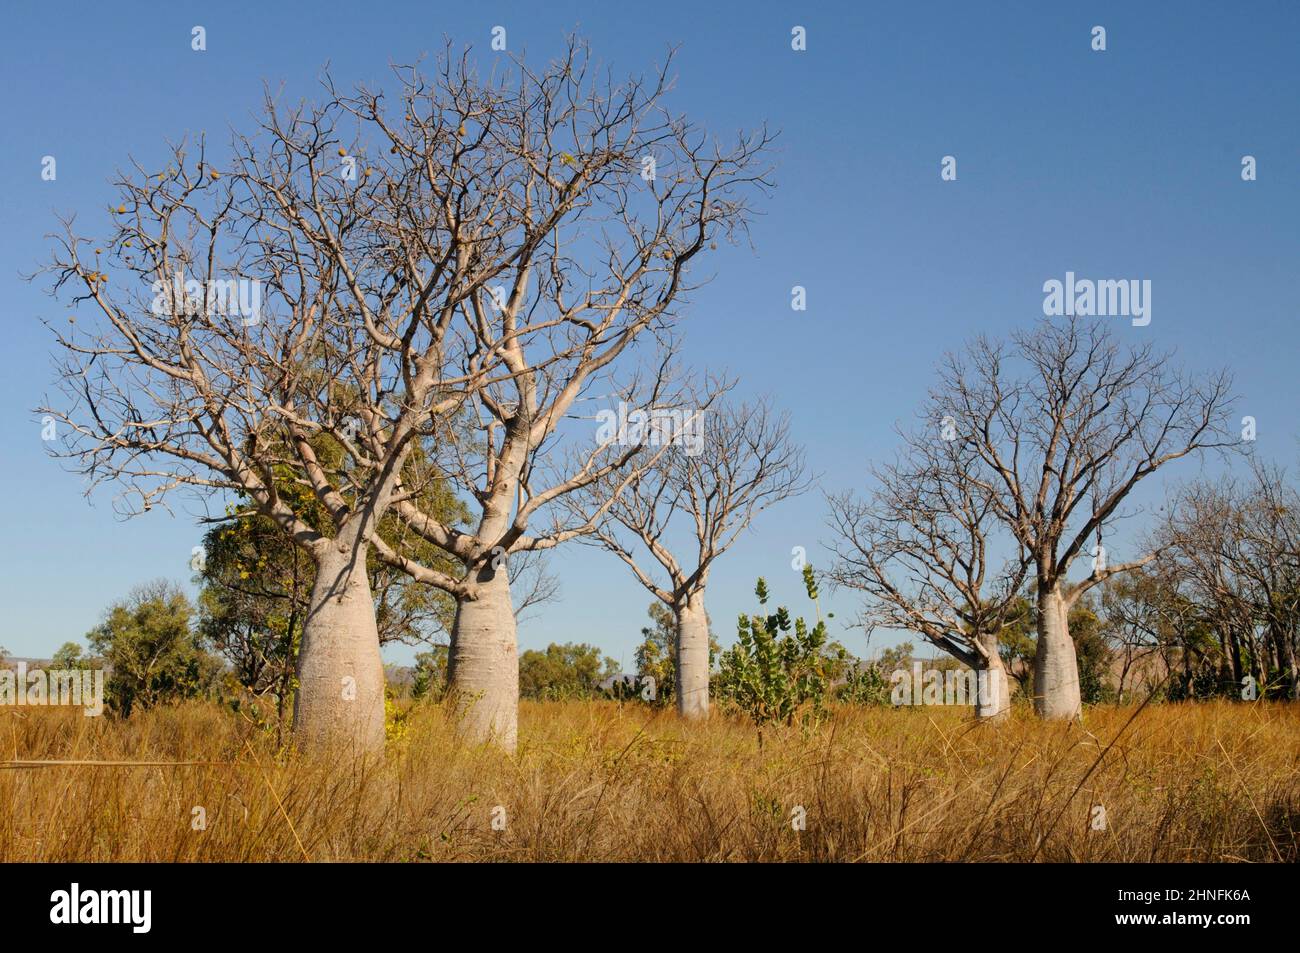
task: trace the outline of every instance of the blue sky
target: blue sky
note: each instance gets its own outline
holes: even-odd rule
[[[129,157],[158,158],[166,140],[205,130],[221,144],[229,127],[247,127],[265,82],[308,98],[325,63],[339,82],[384,81],[388,64],[436,52],[447,35],[489,64],[491,28],[506,26],[509,49],[547,58],[575,28],[620,75],[649,69],[680,43],[672,105],[721,135],[762,122],[779,130],[777,188],[753,230],[753,246],[720,251],[714,281],[695,295],[683,329],[690,362],[739,374],[746,390],[774,393],[829,492],[862,485],[865,467],[893,450],[893,424],[912,419],[941,353],[975,333],[1005,334],[1041,317],[1043,281],[1066,274],[1149,278],[1153,286],[1152,324],[1141,329],[1115,319],[1119,336],[1173,346],[1191,368],[1227,363],[1236,371],[1242,411],[1258,418],[1260,454],[1291,465],[1297,449],[1297,263],[1300,259],[1300,5],[1292,3],[675,3],[317,3],[7,4],[0,63],[6,95],[0,108],[0,294],[8,336],[0,355],[0,531],[5,534],[0,644],[19,655],[47,655],[65,640],[81,638],[110,602],[138,583],[161,576],[184,580],[199,531],[185,508],[121,522],[107,492],[85,499],[80,478],[48,459],[32,413],[50,386],[50,339],[38,319],[60,308],[21,276],[45,258],[56,211],[78,211],[89,230],[101,226],[110,177]],[[618,561],[586,547],[568,547],[552,558],[562,595],[521,627],[521,648],[588,640],[629,665],[649,599]],[[805,545],[815,564],[826,533],[822,495],[815,492],[770,511],[714,571],[708,608],[725,643],[762,573],[779,601],[803,608],[790,549]],[[830,599],[837,636],[862,653],[863,635],[847,627],[857,600],[845,592]],[[1258,181],[1241,181],[1241,156],[1257,157]],[[807,52],[789,49],[793,25],[807,28]],[[793,285],[807,288],[808,311],[790,310]],[[41,181],[44,155],[58,158],[58,181]],[[208,50],[190,50],[192,26],[206,27]],[[1107,28],[1107,51],[1089,48],[1093,25]],[[957,181],[939,178],[944,155],[957,157]]]

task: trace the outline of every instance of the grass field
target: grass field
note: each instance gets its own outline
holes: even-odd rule
[[[523,703],[517,755],[460,747],[443,708],[418,706],[396,728],[382,763],[278,754],[267,735],[218,706],[198,703],[137,714],[126,722],[50,708],[0,710],[0,861],[285,861],[316,860],[441,861],[1294,861],[1300,858],[1300,711],[1294,705],[1217,703],[1088,709],[1083,726],[1044,725],[1021,709],[1003,726],[974,725],[967,709],[841,709],[816,730],[766,730],[761,747],[751,724],[721,715],[696,726],[634,704]],[[165,764],[23,765],[39,761],[161,762]]]

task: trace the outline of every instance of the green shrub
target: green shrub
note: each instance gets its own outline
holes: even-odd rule
[[[791,725],[797,720],[806,725],[818,720],[824,713],[824,703],[829,693],[833,660],[826,657],[827,630],[819,612],[817,624],[810,628],[803,618],[792,619],[787,608],[783,606],[770,615],[741,615],[738,622],[738,644],[721,654],[716,693],[720,701],[747,714],[760,729],[766,725]],[[818,594],[812,566],[805,566],[803,573],[808,596],[815,602]],[[766,605],[768,596],[765,580],[759,578],[755,591],[761,607]]]

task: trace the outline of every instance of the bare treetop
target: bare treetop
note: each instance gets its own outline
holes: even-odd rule
[[[1013,335],[1014,348],[980,336],[963,356],[950,355],[940,368],[940,384],[932,391],[928,410],[937,428],[944,417],[951,418],[957,439],[970,444],[980,464],[970,475],[986,492],[995,510],[1017,541],[1032,553],[1041,579],[1052,582],[1064,579],[1073,560],[1090,546],[1137,483],[1165,464],[1200,451],[1234,447],[1239,443],[1227,426],[1232,383],[1226,370],[1198,377],[1184,373],[1148,343],[1123,348],[1104,324],[1074,318],[1066,322],[1045,322]],[[1099,571],[1089,584],[1128,567],[1118,565]]]
[[[984,668],[989,653],[996,654],[997,636],[1005,625],[1016,620],[1016,606],[1030,563],[1024,550],[1007,541],[995,517],[993,496],[966,476],[978,463],[977,451],[967,442],[940,439],[924,431],[900,434],[905,446],[894,462],[872,469],[873,492],[865,500],[848,493],[829,500],[836,561],[828,576],[836,583],[865,592],[869,599],[864,616],[866,627],[916,632],[932,644],[974,668]]]
[[[517,406],[530,417],[526,439],[536,444],[584,383],[628,345],[628,329],[652,326],[687,289],[685,266],[702,248],[745,228],[747,185],[765,187],[767,171],[753,165],[769,136],[743,137],[730,154],[708,146],[703,133],[663,109],[668,67],[650,80],[605,86],[583,43],[572,39],[564,56],[539,73],[519,62],[511,74],[481,83],[467,56],[444,55],[433,78],[401,66],[396,110],[381,91],[340,95],[327,77],[325,103],[284,108],[269,94],[257,134],[236,136],[230,161],[218,168],[205,142],[176,145],[168,167],[151,173],[138,165],[120,180],[111,236],[101,243],[76,237],[69,218],[50,267],[56,290],[74,287],[74,303],[93,303],[103,321],[59,332],[66,359],[59,369],[67,404],[40,408],[74,427],[74,455],[94,478],[125,482],[128,512],[154,505],[178,486],[236,489],[277,511],[268,472],[281,462],[302,476],[342,522],[369,481],[414,440],[446,437],[448,422],[473,394],[498,418]],[[327,470],[310,443],[323,432],[347,449],[347,465]],[[533,371],[518,404],[501,400],[499,388]],[[278,517],[305,540],[312,535],[281,510]]]
[[[176,490],[236,493],[272,519],[322,565],[302,657],[318,659],[309,699],[324,706],[322,724],[356,721],[337,701],[337,680],[365,668],[368,745],[382,743],[382,669],[369,647],[374,597],[363,581],[367,551],[415,577],[482,604],[496,554],[546,548],[587,529],[569,526],[539,537],[526,535],[529,518],[561,495],[620,470],[639,448],[597,445],[570,473],[539,465],[575,400],[594,387],[617,387],[614,364],[641,336],[666,330],[691,286],[686,272],[698,255],[746,232],[750,198],[768,188],[767,131],[741,135],[726,148],[664,106],[668,72],[616,84],[594,66],[584,43],[571,38],[565,54],[538,71],[516,59],[513,70],[484,80],[448,47],[431,77],[410,66],[395,69],[396,94],[362,88],[344,95],[326,77],[323,102],[285,107],[268,93],[257,130],[234,138],[228,159],[212,160],[204,140],[175,146],[166,168],[121,176],[110,235],[101,242],[79,237],[69,217],[48,269],[56,293],[67,288],[96,315],[59,333],[62,401],[40,408],[71,431],[61,453],[92,480],[120,483],[127,513],[162,503]],[[379,521],[393,509],[412,532],[464,565],[462,579],[380,536]],[[446,507],[421,505],[447,485],[480,510],[472,527],[446,525]],[[311,525],[280,490],[286,480],[311,493],[332,525]],[[481,630],[494,632],[509,608],[508,592],[494,590],[496,607]],[[647,392],[656,397],[666,382],[653,374]]]
[[[654,463],[636,474],[622,494],[596,493],[596,501],[614,499],[594,537],[623,560],[651,593],[672,607],[704,585],[714,562],[726,553],[759,513],[777,502],[805,491],[812,482],[800,447],[791,438],[788,414],[774,412],[769,398],[730,404],[724,396],[734,382],[719,379],[697,393],[689,440],[680,436]],[[675,529],[691,542],[683,548],[675,548],[672,533]],[[580,504],[594,510],[591,499]]]

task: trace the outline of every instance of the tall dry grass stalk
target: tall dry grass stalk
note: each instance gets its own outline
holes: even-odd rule
[[[411,708],[382,764],[277,753],[266,735],[213,705],[195,704],[139,714],[124,722],[56,709],[4,709],[0,719],[0,861],[417,861],[977,861],[1295,861],[1300,855],[1300,711],[1292,704],[1198,704],[1088,710],[1083,727],[1042,723],[1020,710],[1003,726],[974,725],[967,709],[842,709],[814,732],[766,730],[761,749],[749,724],[719,715],[698,726],[634,705],[607,703],[524,703],[517,755],[460,747],[443,708]],[[13,761],[156,762],[15,767]],[[795,808],[806,811],[806,830],[793,829]],[[207,829],[195,830],[196,807],[204,809]]]

